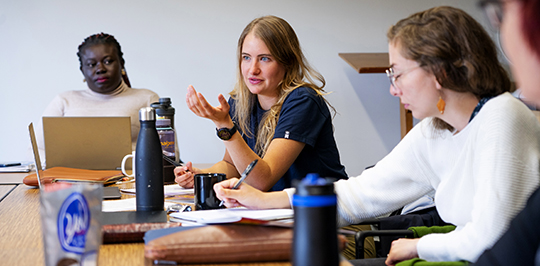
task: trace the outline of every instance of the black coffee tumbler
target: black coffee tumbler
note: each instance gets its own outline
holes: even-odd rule
[[[214,184],[218,183],[222,181],[226,180],[226,174],[220,173],[203,173],[201,174],[196,174],[194,177],[194,196],[195,210],[205,210],[225,208],[225,206],[220,206],[221,201],[217,197],[215,192],[213,188]]]
[[[155,110],[151,107],[145,107],[140,109],[139,113],[140,125],[140,130],[137,142],[135,156],[136,164],[135,162],[136,202],[136,207],[137,211],[164,211],[164,191],[162,149],[160,141],[156,128]]]
[[[292,263],[293,266],[335,266],[339,265],[339,261],[337,237],[336,208],[337,199],[334,189],[333,183],[321,178],[316,174],[308,174],[297,186],[292,202],[294,210],[294,234],[293,238]]]

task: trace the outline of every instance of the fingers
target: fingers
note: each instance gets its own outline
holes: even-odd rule
[[[189,109],[194,113],[199,116],[203,116],[197,95],[197,92],[192,85],[189,85],[187,90],[186,99],[186,103]]]
[[[203,93],[197,92],[196,96],[197,96],[199,103],[203,110],[208,112],[209,111],[212,109],[212,106],[210,105],[202,94]]]
[[[228,113],[230,109],[230,107],[227,101],[223,95],[221,94],[219,94],[218,97],[218,101],[220,102],[221,106],[221,110],[224,112]]]
[[[231,178],[218,183],[214,185],[214,189],[218,197],[218,198],[223,199],[223,197],[225,197],[228,191],[229,190],[234,187],[234,186],[238,181],[238,179],[236,178]]]
[[[176,177],[175,180],[175,182],[179,184],[181,187],[186,188],[192,188],[194,187],[194,183],[193,174],[190,172],[188,172],[184,174]]]
[[[385,262],[386,264],[391,266],[402,261],[418,257],[417,248],[416,246],[419,239],[399,239],[392,242],[390,251]]]
[[[389,255],[385,261],[385,264],[388,266],[394,266],[395,264],[393,260],[392,261]]]
[[[217,197],[224,201],[227,207],[238,207],[242,206],[251,209],[261,209],[261,205],[263,196],[264,196],[262,192],[256,189],[245,183],[243,183],[236,189],[232,189],[238,181],[238,178],[233,178],[214,185],[214,189],[216,193]]]
[[[238,179],[236,178],[232,178],[218,183],[214,185],[214,191],[216,192],[216,196],[220,199],[230,204],[234,203],[238,203],[237,202],[235,198],[231,198],[230,193],[229,193],[234,186],[238,181]],[[231,206],[225,205],[229,208]]]
[[[193,188],[194,184],[194,173],[191,162],[188,162],[185,166],[177,167],[174,170],[175,178],[175,182],[179,184],[181,186],[185,188]]]
[[[182,175],[188,172],[190,172],[194,173],[196,169],[194,168],[193,167],[192,162],[188,162],[183,166],[175,167],[173,171],[176,177],[177,176]]]
[[[188,161],[185,165],[186,168],[187,166],[187,170],[193,173],[194,173],[196,172],[194,167],[193,169],[193,167],[192,162]]]
[[[188,107],[192,112],[198,116],[211,119],[213,120],[216,119],[216,114],[218,111],[218,109],[210,105],[203,95],[201,93],[196,91],[192,85],[189,85],[187,90],[186,99],[186,103]],[[227,113],[228,115],[228,110]]]

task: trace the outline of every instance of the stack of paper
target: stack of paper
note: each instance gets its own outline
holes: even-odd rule
[[[172,213],[170,216],[181,220],[204,224],[229,223],[238,222],[243,218],[266,221],[293,218],[293,209],[279,209],[257,210],[252,210],[244,208],[233,208],[231,209],[201,210],[200,211]]]
[[[103,201],[102,204],[102,211],[104,212],[108,212],[129,211],[135,211],[136,209],[136,198],[130,198],[126,199],[116,200],[111,200]],[[164,202],[164,206],[166,210],[170,205],[174,205],[174,203]]]
[[[25,162],[27,163],[21,163],[17,165],[11,166],[6,166],[0,167],[0,173],[18,173],[23,172],[21,173],[30,172],[33,168],[33,164],[31,163]]]

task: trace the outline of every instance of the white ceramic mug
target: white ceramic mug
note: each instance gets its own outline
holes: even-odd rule
[[[122,160],[121,165],[121,170],[124,175],[130,177],[135,177],[135,161],[136,163],[135,156],[135,151],[132,152],[132,153],[125,156],[124,157]],[[130,157],[132,160],[132,174],[130,175],[127,173],[125,168],[126,162]]]

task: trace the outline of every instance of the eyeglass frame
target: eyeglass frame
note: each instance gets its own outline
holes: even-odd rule
[[[505,4],[510,1],[498,0],[480,0],[479,2],[478,0],[478,5],[484,12],[484,13],[488,20],[492,28],[496,30],[499,30],[503,20],[504,16],[504,4]]]
[[[393,66],[385,70],[386,74],[389,79],[390,83],[395,89],[399,89],[399,88],[396,84],[397,80],[403,75],[410,72],[415,69],[423,66],[419,65],[407,69],[403,71],[396,75],[394,71]]]

